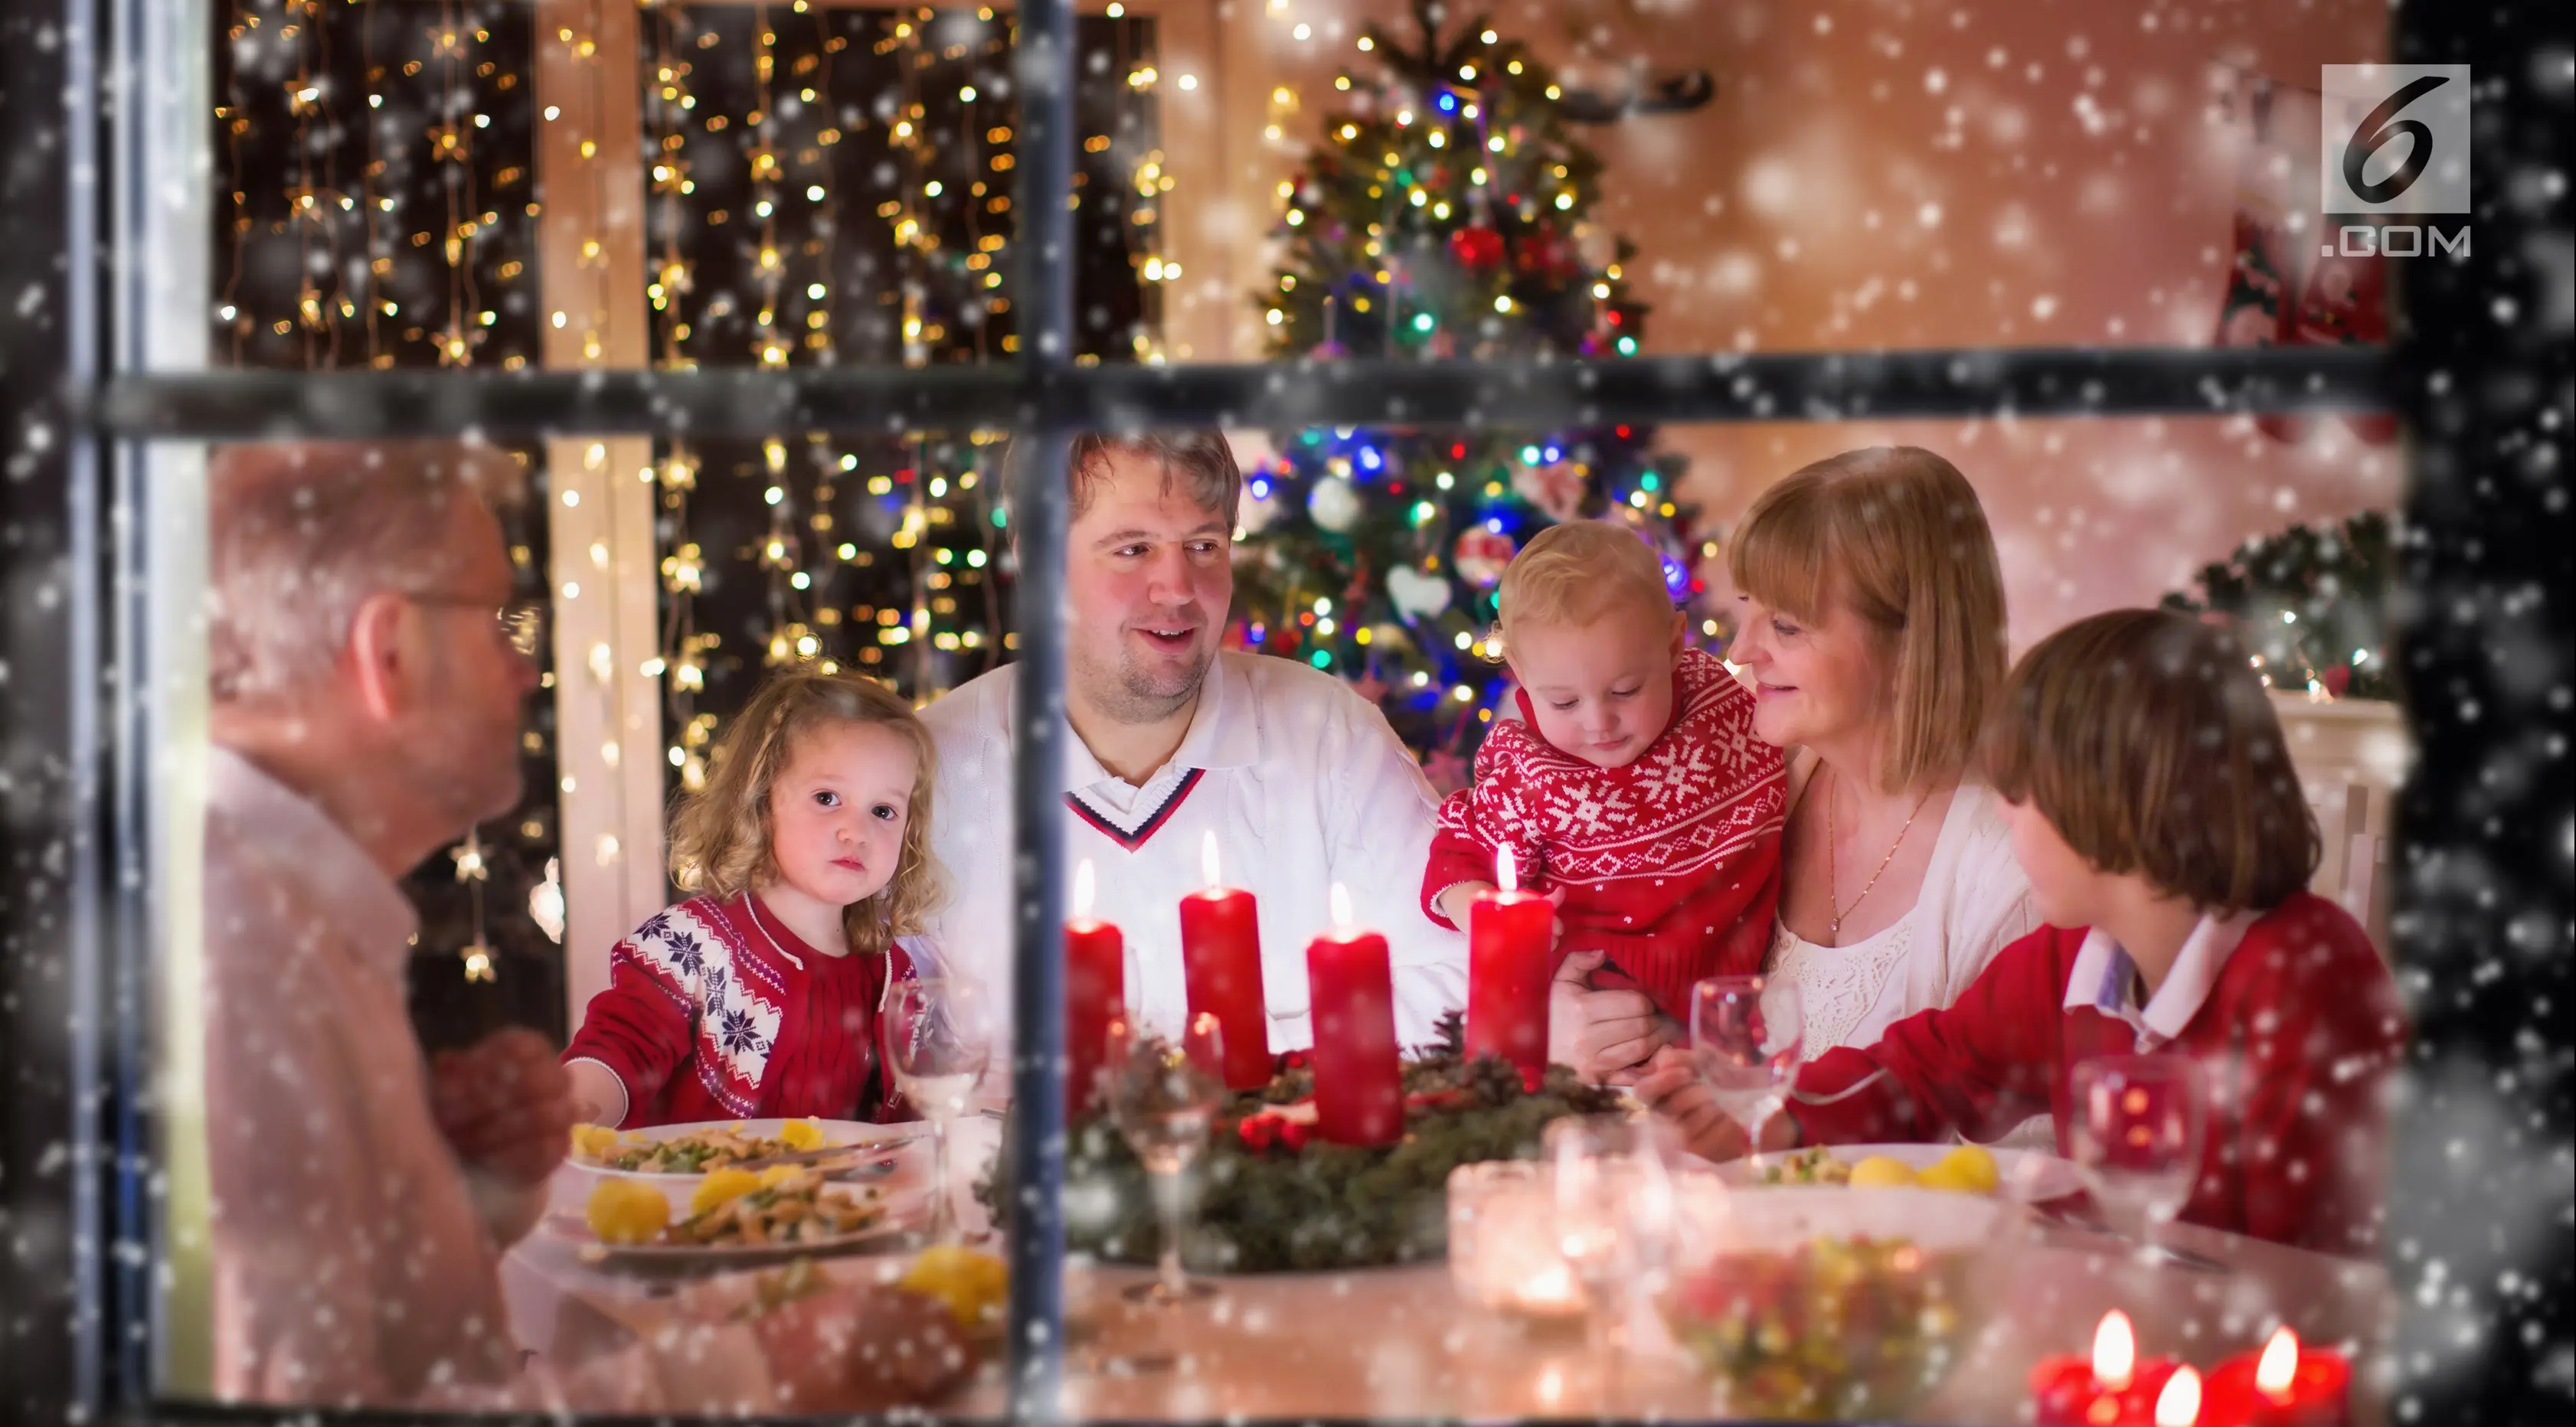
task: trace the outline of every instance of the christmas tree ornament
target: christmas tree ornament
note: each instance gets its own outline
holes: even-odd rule
[[[1338,534],[1348,533],[1364,513],[1362,503],[1350,480],[1327,475],[1313,484],[1308,497],[1308,511],[1315,524],[1322,529]]]
[[[1453,549],[1453,565],[1461,578],[1482,590],[1496,587],[1517,549],[1517,545],[1509,535],[1485,526],[1474,526],[1460,533]]]
[[[1577,517],[1589,483],[1582,469],[1570,462],[1532,464],[1516,459],[1511,462],[1511,487],[1515,495],[1540,509],[1551,521],[1561,522]]]
[[[1449,581],[1431,573],[1408,566],[1399,566],[1389,572],[1386,582],[1389,600],[1405,618],[1416,620],[1435,617],[1446,611],[1452,601],[1452,589]]]
[[[1276,497],[1276,487],[1262,481],[1258,487],[1258,493],[1248,488],[1237,507],[1237,528],[1246,536],[1257,535],[1266,530],[1279,515],[1279,502]]]
[[[1451,232],[1448,242],[1451,253],[1469,271],[1481,273],[1492,270],[1504,260],[1505,244],[1502,235],[1489,225],[1480,222]]]

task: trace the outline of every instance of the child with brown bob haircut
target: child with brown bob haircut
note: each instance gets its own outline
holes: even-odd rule
[[[1717,973],[1757,971],[1769,940],[1778,891],[1785,771],[1780,751],[1752,735],[1753,699],[1714,655],[1686,645],[1687,616],[1675,608],[1658,555],[1634,532],[1610,521],[1572,521],[1535,536],[1505,571],[1499,591],[1502,643],[1517,682],[1520,720],[1496,720],[1477,753],[1474,784],[1445,800],[1425,875],[1422,905],[1436,923],[1464,927],[1473,895],[1494,885],[1498,852],[1510,847],[1523,887],[1561,896],[1561,935],[1552,966],[1561,978],[1581,975],[1593,989],[1641,990],[1662,1018],[1679,1020],[1694,981]]]
[[[2181,1220],[2348,1256],[2374,1252],[2382,1225],[2388,1081],[2408,1032],[2393,979],[2361,927],[2339,907],[2306,891],[2320,843],[2273,709],[2242,651],[2225,633],[2176,612],[2125,609],[2082,620],[2040,642],[2014,668],[1980,750],[1987,778],[2002,797],[2043,928],[2005,948],[1954,1005],[1896,1022],[1875,1046],[1834,1050],[1803,1068],[1787,1112],[1769,1122],[1764,1146],[1996,1137],[2033,1112],[2052,1113],[2061,1152],[2069,1145],[2071,1069],[2082,1059],[2116,1055],[2185,1056],[2198,1064],[2208,1101],[2201,1165]],[[1668,1051],[1640,1088],[1713,1158],[1743,1153],[1746,1137],[1690,1086],[1687,1062]]]

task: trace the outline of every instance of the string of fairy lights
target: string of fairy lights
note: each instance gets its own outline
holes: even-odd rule
[[[911,366],[1001,359],[1019,348],[1001,321],[1012,309],[1010,250],[1014,129],[1005,84],[976,67],[1008,52],[1012,31],[988,6],[968,13],[919,7],[860,18],[795,3],[736,11],[663,4],[648,6],[645,123],[652,234],[648,289],[659,366],[748,360],[768,368],[839,361],[846,283],[865,282],[893,320],[890,355]],[[760,573],[764,609],[742,652],[761,666],[851,664],[928,697],[939,693],[948,655],[996,656],[1010,644],[997,579],[1005,567],[1007,512],[990,472],[1002,433],[973,431],[846,447],[819,433],[765,439],[748,467],[714,457],[756,481],[766,525],[743,552]],[[692,517],[717,472],[708,451],[674,440],[658,450],[661,645],[646,670],[661,677],[671,735],[666,753],[682,788],[700,787],[720,720],[707,706],[718,670],[738,668],[703,609],[724,562]],[[1137,197],[1133,263],[1148,285],[1181,276],[1155,243],[1156,199],[1174,187],[1159,146],[1140,144],[1128,173]],[[1146,36],[1119,27],[1110,50],[1120,114],[1103,129],[1126,133],[1132,110],[1149,120],[1155,75]],[[868,108],[845,107],[833,92],[833,61],[855,38],[891,64],[887,82]],[[868,200],[839,204],[834,150],[871,126],[887,161],[867,173]],[[883,222],[892,268],[845,270],[838,253],[862,214]],[[710,245],[746,228],[743,263],[708,292]],[[708,190],[697,145],[738,143],[724,159],[740,176]],[[842,572],[860,571],[896,598],[833,599]],[[705,102],[709,73],[735,77],[737,113]],[[1161,360],[1150,307],[1128,343],[1143,360]],[[1103,131],[1084,140],[1086,155],[1110,155],[1114,137]],[[855,529],[838,511],[860,501]]]

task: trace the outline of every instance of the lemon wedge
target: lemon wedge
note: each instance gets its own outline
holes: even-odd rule
[[[614,1150],[619,1133],[612,1127],[593,1124],[576,1124],[572,1129],[572,1148],[575,1154],[587,1159],[601,1160]]]
[[[593,1190],[586,1207],[586,1221],[592,1232],[605,1244],[634,1245],[650,1242],[669,1222],[670,1204],[660,1190],[629,1178],[606,1178]]]
[[[959,1245],[937,1245],[922,1251],[898,1282],[902,1289],[941,1301],[959,1326],[971,1329],[990,1321],[997,1321],[1008,1292],[1008,1268],[1000,1258]]]
[[[1874,1155],[1862,1159],[1852,1167],[1848,1182],[1851,1187],[1909,1187],[1918,1184],[1918,1179],[1911,1167],[1899,1160],[1884,1155]]]
[[[692,1195],[691,1214],[703,1214],[732,1200],[762,1187],[762,1177],[749,1170],[728,1166],[711,1171],[702,1178]]]
[[[1966,1192],[1985,1194],[1994,1192],[1999,1187],[2000,1177],[1997,1162],[1991,1151],[1980,1145],[1962,1144],[1952,1150],[1921,1176],[1926,1184],[1938,1188],[1956,1188]],[[1936,1173],[1942,1182],[1934,1183]]]
[[[779,1139],[793,1151],[803,1152],[823,1148],[827,1141],[820,1126],[810,1119],[795,1119],[784,1122],[779,1133]]]

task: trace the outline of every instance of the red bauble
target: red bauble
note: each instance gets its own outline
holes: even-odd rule
[[[1460,534],[1453,549],[1453,566],[1461,576],[1480,589],[1491,589],[1496,585],[1516,552],[1516,544],[1510,536],[1481,526],[1472,526]]]
[[[1498,265],[1504,258],[1504,240],[1496,230],[1480,224],[1453,231],[1448,241],[1451,252],[1460,263],[1472,270],[1483,271]]]

